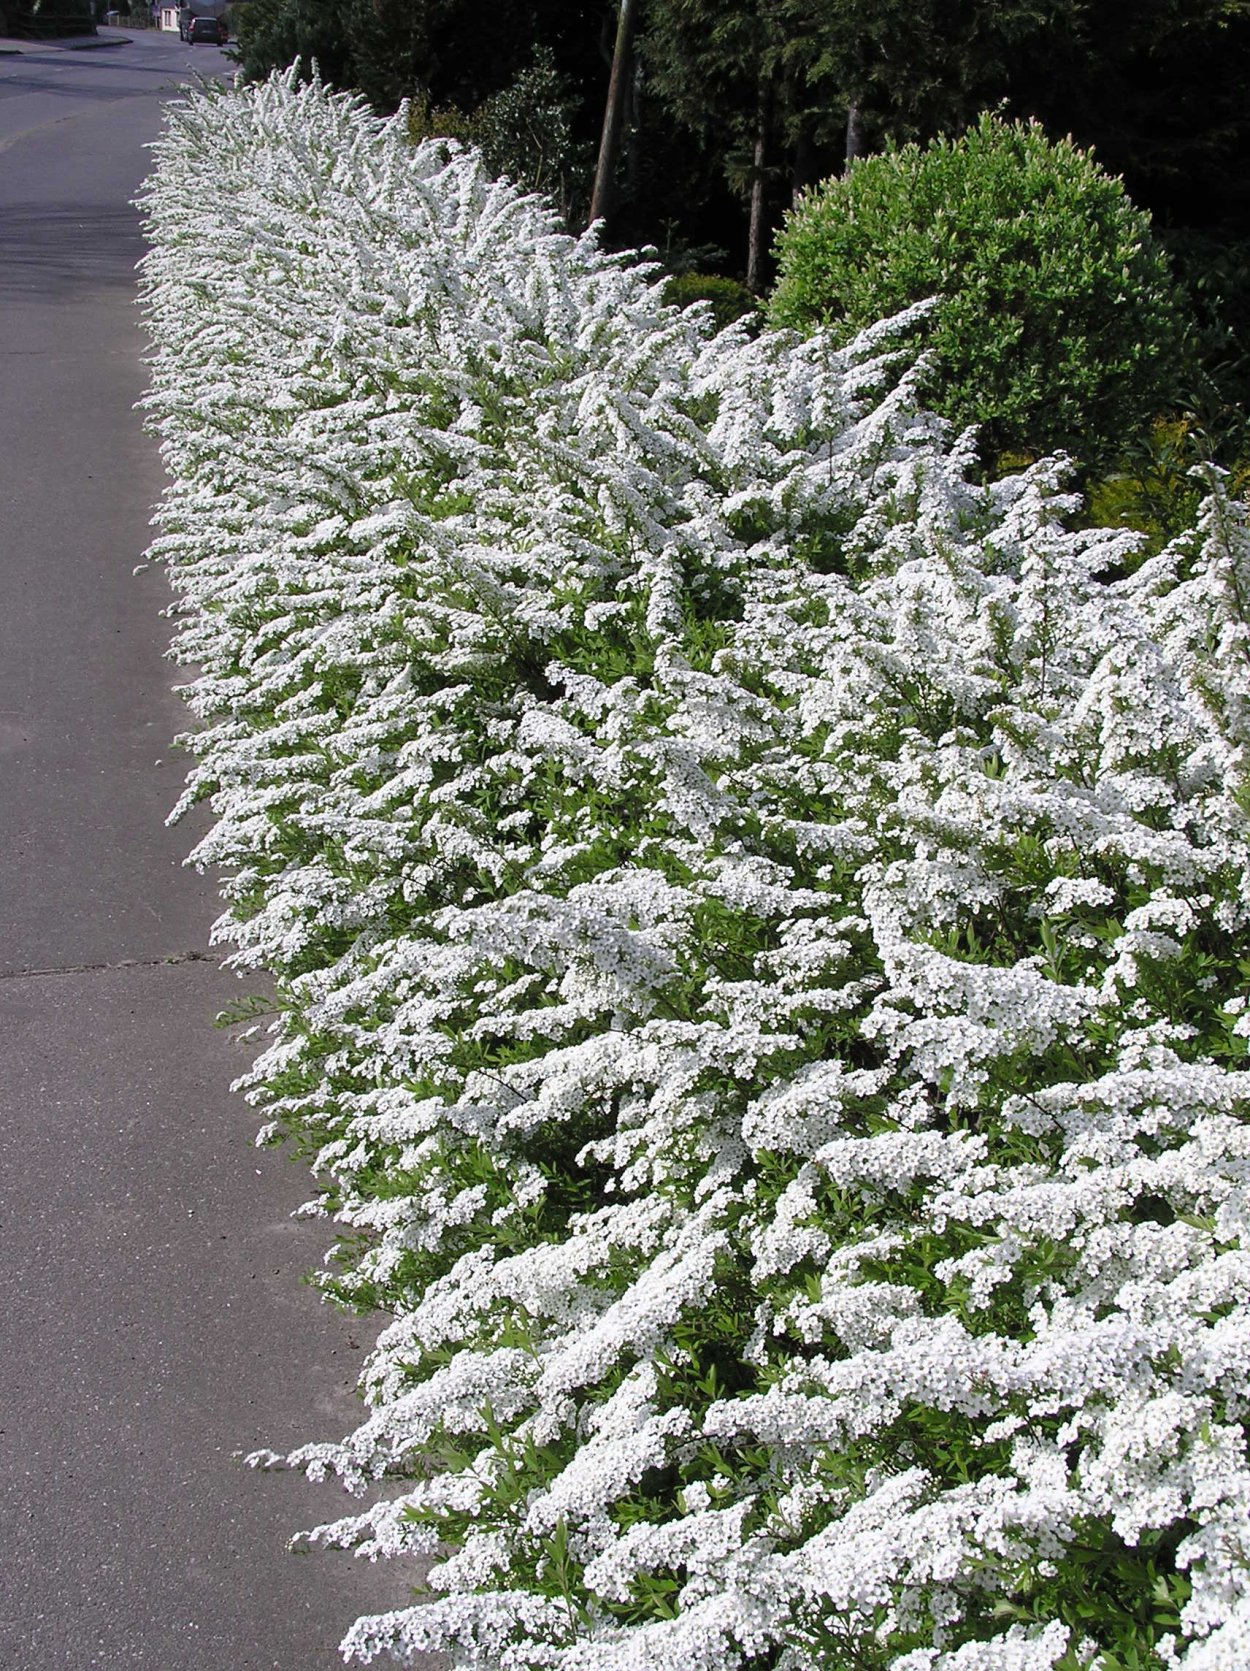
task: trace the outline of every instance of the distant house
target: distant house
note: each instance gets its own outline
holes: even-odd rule
[[[156,0],[153,10],[155,24],[161,30],[179,32],[192,15],[201,15],[225,17],[229,23],[233,14],[247,4],[247,0],[180,0],[176,3],[169,3],[165,0]]]
[[[181,0],[178,4],[168,5],[162,0],[158,0],[159,18],[159,28],[182,32],[189,27],[192,18],[202,16],[228,19],[231,9],[231,0]]]

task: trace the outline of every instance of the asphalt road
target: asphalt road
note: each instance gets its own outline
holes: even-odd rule
[[[227,1089],[244,1059],[211,1019],[240,989],[207,952],[213,890],[181,865],[193,832],[163,826],[181,777],[169,740],[185,723],[165,660],[164,575],[133,572],[148,539],[148,511],[161,489],[159,457],[132,409],[145,385],[133,269],[142,249],[133,198],[164,100],[188,74],[225,71],[218,49],[153,34],[90,53],[43,48],[0,57],[0,895],[0,1659],[6,1670],[330,1671],[342,1631],[359,1612],[403,1604],[408,1575],[336,1555],[290,1556],[287,1535],[350,1508],[336,1489],[243,1469],[238,1453],[340,1435],[359,1411],[351,1394],[365,1337],[299,1283],[324,1252],[325,1231],[289,1218],[307,1190],[295,1167],[249,1146],[255,1118]]]

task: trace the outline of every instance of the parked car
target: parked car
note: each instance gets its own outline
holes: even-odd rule
[[[198,16],[191,18],[186,38],[192,44],[205,42],[221,46],[227,44],[228,36],[226,24],[218,18],[205,16]]]

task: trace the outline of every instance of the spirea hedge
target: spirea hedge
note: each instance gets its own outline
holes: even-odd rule
[[[325,1286],[390,1315],[365,1370],[359,1430],[284,1459],[364,1494],[358,1512],[309,1536],[371,1555],[432,1554],[431,1595],[351,1627],[349,1658],[446,1650],[453,1665],[511,1671],[1021,1671],[1250,1665],[1247,996],[1250,529],[1213,473],[1199,527],[1123,578],[1132,534],[1069,530],[1057,464],[976,486],[970,449],[917,410],[888,325],[838,352],[827,338],[725,331],[665,306],[653,274],[560,233],[544,207],[342,98],[284,81],[175,103],[147,192],[146,306],[156,342],[151,405],[172,477],[154,550],[171,574],[197,755],[186,796],[216,816],[195,857],[227,874],[220,933],[240,968],[272,971],[281,1012],[245,1084],[268,1129],[305,1145],[340,1235]]]

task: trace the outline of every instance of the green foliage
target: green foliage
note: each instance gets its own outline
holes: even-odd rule
[[[1119,453],[1126,433],[1140,432],[1179,401],[1188,350],[1186,307],[1145,215],[1133,206],[1122,186],[1068,140],[1051,143],[1037,124],[1008,123],[987,114],[963,138],[888,149],[804,196],[779,238],[780,278],[769,307],[772,323],[806,331],[828,323],[846,340],[873,321],[932,295],[940,296],[930,329],[935,368],[927,396],[936,410],[959,425],[978,424],[987,460],[1009,451],[1034,456],[1064,448],[1088,468],[1104,466]]]
[[[1036,115],[1052,131],[1073,133],[1081,144],[1095,146],[1109,170],[1123,175],[1133,199],[1147,204],[1161,224],[1191,228],[1224,226],[1219,239],[1246,235],[1250,190],[1244,160],[1250,141],[1250,103],[1244,95],[1250,56],[1250,7],[1242,0],[1135,0],[1131,6],[1068,4],[1050,5],[1042,48],[1013,56],[1001,92],[1010,94],[1015,110]]]
[[[1092,481],[1086,491],[1085,523],[1089,526],[1129,527],[1148,536],[1141,555],[1151,554],[1193,525],[1203,493],[1197,467],[1212,454],[1211,436],[1188,417],[1158,420],[1128,446],[1114,469]],[[1230,461],[1230,490],[1241,495],[1250,487],[1250,458],[1244,455]]]
[[[668,279],[664,293],[665,302],[684,308],[698,302],[708,302],[717,327],[722,328],[736,319],[758,314],[758,300],[741,283],[719,275],[699,272],[685,272]]]
[[[848,142],[848,116],[853,109],[857,133],[870,148],[886,139],[901,142],[963,128],[979,108],[1001,98],[1017,63],[1053,25],[1055,16],[1079,9],[1079,0],[1053,0],[1043,13],[1033,0],[978,0],[955,8],[943,0],[880,0],[870,8],[851,0],[648,0],[640,42],[648,82],[670,120],[699,148],[739,195],[761,184],[771,222],[796,190],[842,165]]]
[[[597,19],[602,8],[592,0],[512,0],[492,7],[487,19],[476,0],[251,0],[239,13],[239,57],[246,81],[259,81],[275,70],[298,62],[302,78],[309,78],[313,60],[327,84],[362,91],[378,111],[392,112],[405,97],[426,98],[439,110],[473,111],[529,73],[551,66],[584,94],[587,62],[592,62],[596,96],[598,88]]]
[[[450,138],[478,147],[491,171],[550,197],[568,221],[583,216],[592,166],[592,151],[583,120],[583,90],[557,60],[555,45],[563,43],[563,25],[547,17],[552,0],[504,7],[492,18],[489,39],[482,39],[479,12],[468,0],[254,0],[242,13],[237,54],[247,80],[260,80],[274,69],[296,63],[304,80],[316,69],[327,84],[361,91],[377,111],[390,111],[410,99],[409,130],[414,143],[433,137]],[[575,28],[579,7],[571,7],[565,22]]]
[[[975,119],[977,111],[1018,83],[1023,65],[1045,54],[1055,30],[1066,25],[1070,30],[1085,9],[1080,0],[1050,0],[1044,8],[1032,0],[972,0],[956,7],[943,0],[879,0],[870,8],[851,0],[773,0],[782,14],[784,39],[779,61],[791,81],[791,121],[817,136],[831,114],[844,121],[848,104],[856,103],[870,148],[884,141],[923,140],[940,131],[959,131]]]
[[[751,178],[758,121],[765,119],[770,152],[821,151],[829,163],[843,155],[848,107],[855,103],[871,139],[887,136],[897,141],[926,137],[941,128],[962,127],[983,103],[1000,92],[1010,56],[1052,23],[1031,0],[984,0],[955,9],[941,0],[880,0],[870,8],[849,0],[651,0],[645,11],[642,47],[649,76],[665,105],[687,131],[716,152],[728,177],[740,188]],[[1069,12],[1072,0],[1062,0],[1049,11]]]
[[[1202,381],[1194,403],[1212,456],[1228,467],[1250,455],[1250,238],[1217,228],[1209,231],[1186,229],[1165,232],[1164,241],[1180,281],[1189,296],[1197,320],[1197,346],[1202,368]]]
[[[426,84],[435,34],[449,8],[445,0],[351,0],[344,4],[345,29],[350,53],[351,80],[378,110],[389,111]]]
[[[508,86],[485,101],[474,113],[468,126],[471,139],[478,146],[490,171],[545,194],[557,204],[566,221],[583,216],[592,161],[589,145],[575,138],[576,92],[568,78],[559,72],[550,49],[542,46],[535,51],[534,61]]]
[[[260,81],[276,67],[298,64],[302,77],[312,76],[314,65],[326,81],[334,85],[348,85],[351,58],[347,30],[347,0],[253,0],[238,11],[235,56],[246,80]]]
[[[649,79],[666,106],[687,131],[714,148],[724,171],[736,190],[750,182],[759,92],[762,85],[773,89],[773,104],[788,27],[784,0],[656,0],[646,10],[641,48]]]
[[[410,101],[407,112],[407,131],[410,142],[415,146],[432,139],[458,141],[468,145],[474,144],[472,118],[453,105],[435,107],[427,94],[419,93]]]

